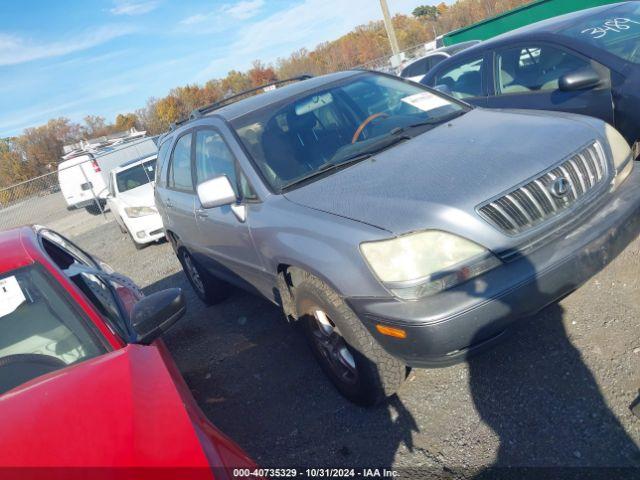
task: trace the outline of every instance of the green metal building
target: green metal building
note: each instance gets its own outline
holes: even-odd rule
[[[499,15],[451,32],[443,36],[443,44],[447,46],[470,40],[486,40],[501,34],[532,23],[579,10],[618,2],[621,0],[537,0]]]

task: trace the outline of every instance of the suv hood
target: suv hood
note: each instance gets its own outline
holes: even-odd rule
[[[488,246],[508,248],[503,237],[475,213],[476,206],[540,173],[599,137],[594,122],[587,122],[581,117],[534,112],[474,109],[465,115],[385,151],[368,160],[352,166],[285,194],[286,199],[301,205],[358,221],[398,234],[431,228],[445,230],[482,241]],[[477,238],[480,230],[494,232],[491,238]]]

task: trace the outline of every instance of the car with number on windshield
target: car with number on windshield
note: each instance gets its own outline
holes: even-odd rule
[[[635,158],[640,154],[640,17],[640,0],[587,9],[532,24],[481,43],[443,61],[427,74],[421,82],[435,87],[469,103],[488,108],[520,108],[571,112],[597,117],[609,123],[621,132],[633,149]]]
[[[385,74],[365,71],[349,71],[313,78],[303,77],[277,82],[277,87],[247,98],[247,93],[195,110],[188,119],[177,123],[160,139],[155,197],[167,234],[194,290],[207,304],[222,301],[235,285],[261,295],[282,308],[288,321],[299,322],[322,369],[342,394],[358,404],[372,405],[396,391],[405,379],[409,367],[434,367],[458,362],[503,338],[516,323],[571,292],[615,257],[639,233],[640,176],[632,161],[629,145],[615,129],[601,120],[576,115],[527,111],[495,111],[476,108],[426,87]]]
[[[57,233],[42,227],[23,227],[0,232],[0,410],[3,431],[0,440],[0,466],[9,478],[27,475],[31,478],[89,478],[99,470],[115,478],[156,478],[160,468],[176,477],[199,478],[230,477],[234,468],[254,468],[254,464],[242,450],[211,424],[198,407],[160,336],[180,319],[187,309],[182,291],[174,288],[144,296],[135,284]]]

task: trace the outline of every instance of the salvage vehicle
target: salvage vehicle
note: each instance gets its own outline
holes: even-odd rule
[[[232,284],[260,294],[281,307],[289,321],[300,321],[320,365],[341,393],[358,404],[372,405],[399,389],[409,368],[454,364],[500,339],[520,318],[529,317],[574,290],[613,259],[637,235],[640,228],[640,172],[635,168],[628,143],[615,129],[601,120],[576,115],[530,111],[495,111],[476,108],[418,84],[377,72],[349,71],[313,78],[303,77],[275,83],[280,87],[240,100],[232,98],[198,109],[160,138],[155,197],[168,236],[190,282],[200,298],[209,304],[222,300]]]
[[[598,117],[616,127],[632,146],[636,157],[640,154],[638,142],[640,138],[640,2],[634,1],[583,10],[533,24],[484,42],[442,62],[425,76],[422,83],[440,89],[474,105],[491,108],[521,108],[570,112]]]
[[[442,47],[429,52],[423,56],[413,60],[403,66],[399,74],[403,78],[417,82],[421,81],[427,73],[439,63],[464,50],[479,43],[479,41],[467,41],[448,47]]]
[[[132,160],[112,170],[109,177],[109,193],[107,199],[107,203],[121,231],[129,235],[136,249],[140,249],[149,243],[157,241],[165,237],[162,220],[154,204],[154,185],[157,154],[146,158]]]
[[[0,233],[0,408],[3,431],[0,440],[0,466],[10,478],[13,471],[31,478],[47,477],[88,478],[98,469],[120,467],[112,474],[117,478],[124,468],[146,468],[126,478],[144,478],[149,471],[157,478],[158,468],[174,468],[176,478],[197,470],[199,478],[212,478],[224,470],[235,468],[253,468],[254,464],[238,447],[211,424],[197,406],[160,336],[186,312],[183,291],[174,288],[144,296],[132,282],[55,232],[39,227],[24,227]]]

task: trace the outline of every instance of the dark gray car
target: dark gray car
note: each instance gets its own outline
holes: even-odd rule
[[[223,300],[231,284],[251,290],[282,306],[287,319],[301,322],[322,368],[345,396],[361,404],[373,404],[395,391],[404,380],[409,367],[428,367],[454,363],[500,338],[520,318],[527,317],[571,292],[615,257],[640,231],[640,172],[634,167],[629,146],[615,129],[597,119],[568,114],[527,111],[492,111],[475,108],[416,84],[383,74],[355,71],[304,80],[236,102],[202,108],[163,137],[160,144],[155,199],[168,235],[195,291],[207,303]]]

